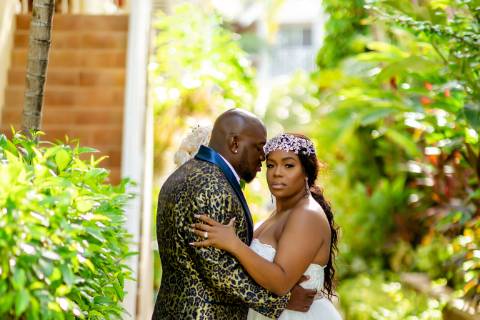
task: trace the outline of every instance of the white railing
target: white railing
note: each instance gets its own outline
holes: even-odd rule
[[[130,0],[56,0],[55,9],[57,13],[70,14],[118,14],[125,13],[129,12],[129,4]],[[19,0],[21,7],[21,12],[25,14],[32,11],[32,0]]]

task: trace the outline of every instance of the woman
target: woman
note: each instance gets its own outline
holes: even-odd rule
[[[329,300],[333,294],[334,288],[333,280],[335,271],[333,265],[336,250],[337,234],[330,207],[324,198],[321,191],[315,184],[319,169],[318,162],[312,142],[306,136],[287,134],[283,134],[268,141],[264,148],[266,157],[268,186],[276,201],[276,209],[272,214],[254,233],[254,239],[249,247],[236,236],[234,226],[234,219],[227,225],[223,225],[203,215],[198,217],[203,223],[192,224],[192,231],[202,237],[208,232],[208,239],[190,244],[199,247],[212,246],[229,252],[236,257],[253,279],[263,287],[279,295],[286,295],[305,273],[310,279],[302,284],[305,288],[317,289],[322,295],[314,301],[308,312],[303,313],[289,310],[285,310],[279,319],[283,320],[292,319],[342,319]],[[250,309],[248,320],[258,320],[267,318]]]

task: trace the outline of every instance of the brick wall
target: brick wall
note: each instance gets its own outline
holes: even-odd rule
[[[128,17],[124,15],[109,16],[65,15],[57,14],[54,18],[53,36],[48,69],[43,111],[42,129],[46,134],[46,140],[64,139],[65,135],[80,140],[81,145],[93,147],[99,150],[101,155],[106,155],[110,158],[103,161],[101,165],[111,170],[111,180],[114,184],[120,180],[122,136],[125,72],[125,65],[127,45]],[[9,133],[11,124],[18,130],[21,123],[28,41],[29,15],[18,15],[17,20],[17,27],[10,71],[8,77],[8,84],[5,94],[5,107],[2,112],[1,123],[2,132]]]

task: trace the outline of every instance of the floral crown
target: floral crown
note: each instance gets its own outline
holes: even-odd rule
[[[198,151],[201,145],[208,145],[209,140],[211,135],[212,128],[208,125],[202,126],[197,124],[191,128],[191,132],[184,138],[179,148],[174,156],[174,161],[177,166],[178,167],[194,157]]]
[[[282,150],[287,152],[291,151],[297,154],[311,155],[315,154],[314,146],[312,142],[303,138],[299,137],[289,134],[284,133],[277,136],[271,139],[265,144],[264,149],[265,155],[267,155],[273,151],[278,150]]]

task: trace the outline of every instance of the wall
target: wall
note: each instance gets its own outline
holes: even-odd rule
[[[5,90],[7,83],[7,78],[11,60],[11,56],[15,27],[15,17],[18,1],[16,0],[1,0],[0,3],[0,74],[0,122],[1,120],[1,115],[5,100]]]

